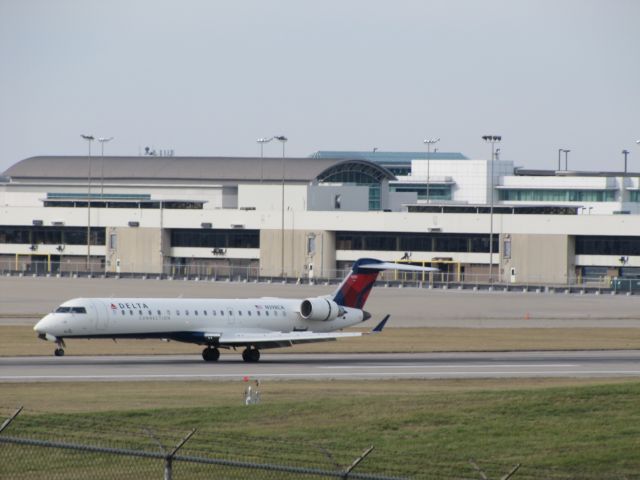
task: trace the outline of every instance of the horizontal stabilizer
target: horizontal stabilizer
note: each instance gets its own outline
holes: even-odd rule
[[[381,333],[390,317],[390,314],[387,314],[383,319],[377,326],[372,329],[371,333]]]

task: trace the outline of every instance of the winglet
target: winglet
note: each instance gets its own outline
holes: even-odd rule
[[[387,314],[383,319],[376,327],[372,329],[371,333],[381,333],[390,317],[390,314]]]

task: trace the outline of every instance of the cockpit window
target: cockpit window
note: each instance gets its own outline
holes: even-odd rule
[[[86,314],[86,308],[84,307],[79,307],[59,306],[55,311],[55,313],[73,313]]]

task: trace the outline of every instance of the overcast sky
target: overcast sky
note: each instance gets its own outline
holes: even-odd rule
[[[256,138],[278,134],[288,135],[287,155],[305,156],[317,150],[422,150],[424,137],[441,137],[441,151],[459,151],[473,158],[487,158],[491,149],[480,140],[483,134],[502,134],[502,157],[529,168],[556,168],[559,148],[570,148],[569,168],[593,170],[622,170],[622,148],[630,149],[630,170],[640,171],[640,39],[640,1],[634,0],[361,0],[283,1],[135,0],[0,0],[0,172],[19,160],[33,155],[81,155],[87,152],[81,133],[116,137],[106,148],[106,154],[135,155],[146,146],[175,150],[176,155],[260,155]],[[265,155],[280,156],[280,145],[265,145]]]

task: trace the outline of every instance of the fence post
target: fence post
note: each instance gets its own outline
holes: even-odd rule
[[[151,430],[145,428],[145,430],[153,439],[156,442],[164,456],[164,480],[172,480],[172,463],[173,459],[180,448],[196,433],[197,429],[192,430],[168,453],[161,443]]]
[[[10,425],[12,421],[16,418],[23,408],[23,406],[20,406],[17,410],[0,425],[0,433]]]
[[[374,446],[371,446],[363,452],[348,468],[344,471],[343,476],[344,479],[347,479],[352,470],[358,465],[374,450]]]

